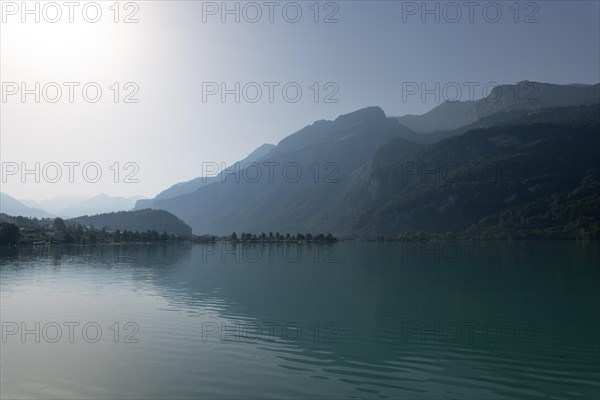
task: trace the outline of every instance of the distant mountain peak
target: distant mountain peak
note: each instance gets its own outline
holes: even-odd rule
[[[341,115],[335,119],[335,123],[361,122],[369,122],[373,121],[382,120],[386,118],[385,112],[378,106],[370,106],[347,114]]]

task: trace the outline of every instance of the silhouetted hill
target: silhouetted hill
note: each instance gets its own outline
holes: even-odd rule
[[[112,230],[122,230],[145,232],[149,230],[154,230],[161,233],[165,231],[169,234],[175,234],[181,236],[191,236],[192,230],[187,224],[169,212],[162,210],[155,210],[145,209],[143,210],[114,212],[90,216],[83,216],[67,220],[66,223],[76,223],[98,229],[106,228]]]

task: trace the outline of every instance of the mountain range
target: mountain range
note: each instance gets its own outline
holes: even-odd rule
[[[474,123],[480,119],[496,113],[564,106],[593,103],[598,101],[599,85],[583,85],[579,84],[563,85],[527,81],[523,81],[513,85],[498,85],[491,90],[488,96],[474,101],[446,101],[423,115],[407,115],[397,118],[399,123],[418,133],[429,133],[441,131],[455,130]]]
[[[561,85],[524,81],[513,85],[502,85],[493,89],[488,97],[473,101],[444,102],[422,116],[387,117],[380,107],[369,107],[340,116],[333,121],[319,120],[286,137],[276,145],[262,145],[240,162],[215,176],[197,178],[170,186],[152,199],[137,200],[134,210],[149,208],[168,211],[189,225],[195,234],[229,235],[233,232],[329,232],[338,237],[395,237],[422,232],[457,237],[516,238],[600,238],[600,224],[597,215],[600,207],[599,122],[600,85]]]
[[[600,233],[596,211],[600,209],[598,150],[600,146],[599,123],[600,109],[597,105],[548,108],[528,112],[527,117],[518,112],[512,113],[516,118],[509,123],[497,126],[470,130],[462,135],[430,145],[423,146],[405,155],[406,142],[398,140],[379,150],[374,157],[368,188],[356,209],[352,230],[370,234],[399,234],[399,227],[408,232],[468,232],[495,237],[575,238],[593,232]]]
[[[444,103],[422,116],[389,117],[378,107],[369,107],[339,117],[333,121],[318,121],[285,138],[261,157],[255,159],[262,168],[258,171],[256,166],[220,177],[180,196],[163,196],[153,199],[152,207],[167,210],[187,222],[197,234],[226,234],[243,231],[329,231],[339,236],[358,236],[391,235],[405,231],[456,232],[471,231],[487,217],[488,228],[492,216],[517,206],[523,206],[542,197],[569,193],[582,185],[593,185],[597,178],[594,161],[597,156],[597,105],[600,99],[600,85],[557,85],[525,81],[514,85],[503,85],[494,89],[487,98],[471,102]],[[398,165],[429,166],[458,164],[457,169],[466,168],[463,164],[484,162],[507,173],[521,165],[539,165],[540,169],[527,175],[523,171],[513,172],[514,178],[491,183],[473,178],[471,182],[444,182],[436,184],[414,180],[397,181]],[[554,168],[547,162],[562,152],[578,159],[577,168]],[[299,170],[302,176],[296,181],[285,174]],[[559,236],[577,236],[574,230],[567,233],[554,233]],[[522,227],[530,233],[536,226]],[[592,225],[580,228],[586,231],[594,229]]]
[[[8,215],[17,216],[23,216],[33,218],[49,218],[53,217],[53,215],[39,208],[31,207],[9,195],[5,193],[0,192],[0,212]]]
[[[43,201],[38,203],[33,202],[28,204],[35,204],[39,207],[63,218],[72,218],[85,215],[92,215],[113,212],[130,210],[134,207],[135,203],[141,199],[139,196],[129,197],[109,196],[102,193],[90,198],[74,196],[70,197],[61,197]]]
[[[141,196],[127,197],[109,196],[105,194],[99,194],[93,197],[88,198],[81,196],[63,196],[40,201],[28,200],[18,200],[2,192],[0,200],[0,212],[10,215],[34,218],[48,218],[57,216],[63,218],[72,218],[80,216],[130,210],[134,207],[135,203],[141,199]]]

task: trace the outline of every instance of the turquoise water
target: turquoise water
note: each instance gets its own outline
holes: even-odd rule
[[[149,245],[78,247],[3,248],[0,258],[0,317],[2,324],[0,398],[334,398],[405,399],[596,398],[600,397],[599,244],[551,242],[481,243],[427,243],[419,244],[344,242],[331,246],[263,245]]]

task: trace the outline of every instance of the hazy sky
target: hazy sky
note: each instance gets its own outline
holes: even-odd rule
[[[461,99],[469,100],[466,82],[478,82],[474,98],[482,97],[485,84],[531,80],[556,83],[599,83],[600,59],[599,1],[556,1],[518,2],[509,1],[489,2],[426,2],[431,14],[422,15],[422,2],[364,1],[307,2],[226,2],[228,10],[239,9],[239,24],[235,14],[223,14],[223,2],[179,1],[151,1],[121,2],[117,16],[112,1],[82,2],[72,10],[73,23],[69,22],[69,8],[60,1],[49,5],[45,2],[27,2],[31,11],[38,4],[40,21],[22,11],[21,2],[1,1],[2,21],[0,28],[0,79],[2,85],[0,154],[4,173],[18,165],[17,175],[3,176],[2,191],[22,199],[41,199],[67,195],[154,195],[174,183],[200,176],[203,162],[234,163],[265,142],[274,143],[315,120],[328,119],[370,105],[380,105],[388,115],[421,114],[438,104],[432,94],[423,103],[420,94],[403,98],[403,84],[414,82],[434,88],[435,84],[465,87]],[[35,174],[22,176],[22,163],[32,170],[40,162],[40,183],[35,183]],[[457,98],[455,92],[440,93],[440,100]],[[220,91],[223,82],[230,91],[222,102]],[[125,183],[127,173],[132,173],[139,183]],[[39,85],[40,103],[35,103],[36,81]],[[99,166],[103,177],[91,184]],[[93,22],[98,8],[102,11],[97,23]],[[33,91],[21,99],[22,88]],[[88,166],[86,180],[82,177],[84,164]],[[303,94],[293,103],[298,87]],[[103,91],[95,103],[97,86]],[[236,103],[235,82],[240,84]],[[138,23],[123,23],[126,18]],[[139,102],[124,103],[125,98]],[[68,98],[72,87],[73,102]],[[62,175],[57,179],[58,164]]]

